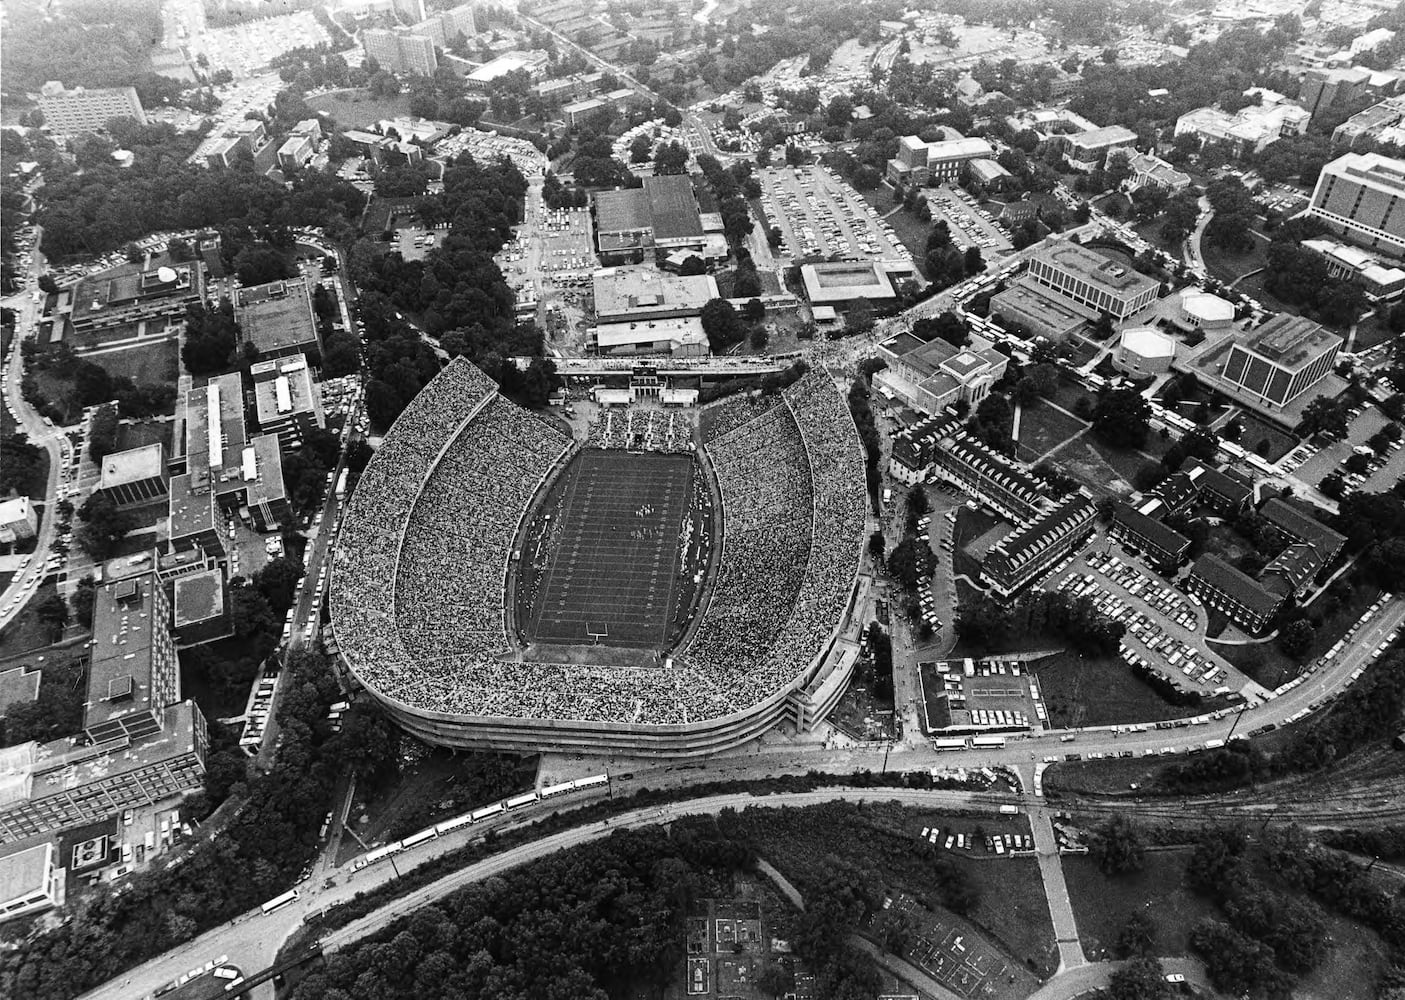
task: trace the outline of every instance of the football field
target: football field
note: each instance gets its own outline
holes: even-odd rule
[[[679,534],[692,483],[692,456],[682,455],[631,454],[624,451],[583,451],[567,470],[559,521],[552,534],[551,551],[530,621],[529,637],[536,642],[573,645],[598,642],[606,645],[645,648],[664,645],[676,595],[679,570]]]

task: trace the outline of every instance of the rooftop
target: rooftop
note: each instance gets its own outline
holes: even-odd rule
[[[674,275],[649,267],[622,267],[597,270],[593,275],[594,302],[597,316],[603,321],[679,311],[700,311],[707,302],[719,295],[715,278],[709,275],[688,276]]]
[[[996,296],[995,301],[1001,305],[1009,305],[1015,313],[1022,312],[1063,334],[1085,323],[1097,321],[1098,316],[1096,311],[1075,302],[1041,285],[1026,274],[1018,278]]]
[[[894,298],[896,294],[886,269],[878,261],[807,264],[801,267],[801,276],[811,303],[830,304],[861,298],[885,300]]]
[[[1271,523],[1279,527],[1287,534],[1310,543],[1334,549],[1344,544],[1346,538],[1304,511],[1280,498],[1274,497],[1264,504],[1259,513]]]
[[[1175,357],[1175,344],[1172,339],[1149,327],[1132,327],[1124,330],[1121,335],[1120,346],[1140,356],[1146,358]]]
[[[596,231],[601,234],[624,232],[639,232],[653,228],[648,197],[642,188],[600,192],[595,195],[596,215]]]
[[[1217,555],[1208,554],[1200,557],[1192,567],[1192,576],[1200,578],[1213,588],[1223,592],[1236,602],[1248,608],[1257,615],[1268,615],[1274,613],[1282,599],[1258,581],[1240,571]]]
[[[241,375],[238,371],[212,378],[206,386],[189,390],[185,396],[186,434],[186,453],[189,472],[198,480],[233,463],[237,459],[230,453],[242,447],[246,438]]]
[[[125,484],[160,477],[165,465],[164,446],[158,442],[144,446],[110,454],[104,458],[102,464],[100,489],[109,489]]]
[[[19,850],[0,858],[0,912],[9,902],[29,896],[46,888],[53,863],[53,845],[47,841]]]
[[[305,356],[300,355],[256,363],[251,369],[254,384],[257,421],[261,427],[266,427],[291,413],[315,411],[317,389]]]
[[[97,588],[95,595],[93,634],[83,727],[92,728],[120,715],[152,708],[152,662],[156,628],[166,628],[165,616],[153,596],[158,584],[155,574],[132,577]]]
[[[1342,339],[1311,320],[1290,314],[1282,313],[1275,315],[1258,328],[1244,335],[1237,345],[1292,371],[1297,371],[1318,359],[1324,352],[1341,345]]]
[[[1119,144],[1129,144],[1135,142],[1137,137],[1135,132],[1124,126],[1112,125],[1069,135],[1066,139],[1071,145],[1088,149],[1096,149]]]
[[[219,568],[214,568],[200,572],[177,577],[174,582],[174,624],[179,627],[205,621],[220,616],[224,611],[223,573]]]
[[[1130,267],[1071,241],[1059,240],[1039,251],[1033,258],[1072,274],[1091,284],[1100,286],[1119,295],[1135,294],[1157,286],[1156,281]]]
[[[237,296],[236,315],[244,342],[253,343],[260,353],[270,353],[317,341],[316,322],[309,288],[302,278],[278,281],[239,290]]]
[[[1184,311],[1202,322],[1221,322],[1234,319],[1235,306],[1227,300],[1207,292],[1192,289],[1181,291],[1181,304]]]
[[[648,199],[650,214],[656,240],[661,241],[672,239],[702,237],[703,230],[696,198],[690,177],[684,175],[668,175],[645,178],[643,189]]]
[[[601,324],[596,328],[597,342],[600,348],[605,349],[648,342],[655,343],[666,340],[671,345],[706,344],[707,340],[699,317],[668,317],[647,319],[631,322],[620,322]]]
[[[1114,521],[1123,524],[1134,533],[1145,538],[1150,543],[1168,552],[1180,552],[1189,546],[1190,540],[1155,518],[1148,515],[1125,501],[1119,501],[1114,508]]]

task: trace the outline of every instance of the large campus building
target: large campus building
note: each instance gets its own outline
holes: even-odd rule
[[[285,452],[301,446],[314,429],[325,427],[325,418],[318,384],[313,380],[310,367],[304,355],[256,362],[250,370],[254,385],[256,421],[263,433],[277,435],[280,446]]]
[[[1137,139],[1136,133],[1125,126],[1114,125],[1064,136],[1062,142],[1065,158],[1073,169],[1088,172],[1103,168],[1110,153],[1118,149],[1131,150]]]
[[[361,36],[365,57],[389,72],[432,76],[438,67],[438,63],[434,39],[429,35],[406,30],[391,30],[374,28],[362,31]]]
[[[1306,109],[1285,100],[1278,103],[1249,105],[1233,115],[1212,106],[1188,111],[1178,119],[1175,128],[1175,136],[1194,135],[1202,147],[1209,145],[1218,146],[1236,156],[1260,152],[1281,137],[1303,135],[1312,116]]]
[[[726,259],[727,249],[724,237],[711,238],[705,230],[691,179],[686,175],[664,175],[644,179],[643,187],[603,192],[595,195],[597,245],[602,262],[608,265],[643,262],[647,258],[663,259],[675,252],[698,256],[706,263]]]
[[[918,185],[957,180],[964,165],[975,159],[993,159],[996,151],[986,140],[978,138],[960,138],[927,143],[913,134],[899,140],[898,155],[887,163],[887,178],[895,184]]]
[[[1092,532],[1097,511],[1090,498],[1079,491],[1050,506],[1005,536],[985,554],[981,564],[981,574],[990,583],[992,594],[1007,601],[1040,577],[1077,548]]]
[[[201,267],[196,263],[175,261],[164,255],[148,255],[142,263],[127,263],[82,279],[74,286],[68,318],[75,335],[91,334],[144,322],[150,324],[183,320],[189,305],[201,301],[204,289]]]
[[[159,441],[148,445],[109,454],[102,461],[99,489],[110,498],[120,510],[164,499],[169,491],[169,474],[164,447]]]
[[[135,89],[131,86],[105,89],[87,89],[80,87],[66,91],[61,82],[49,81],[41,88],[39,106],[44,118],[44,128],[57,136],[69,136],[105,130],[108,122],[117,118],[131,118],[143,125],[147,125],[147,118]]]
[[[224,558],[229,550],[226,523],[232,514],[248,518],[260,533],[274,530],[290,521],[291,509],[284,484],[278,435],[272,432],[250,438],[247,430],[241,375],[237,371],[211,379],[205,387],[187,389],[177,402],[177,424],[184,427],[182,454],[186,470],[169,480],[169,546],[175,553],[196,550],[208,556]]]
[[[1026,271],[991,299],[991,314],[1020,325],[1031,333],[1052,340],[1061,340],[1107,313],[1118,324],[1154,303],[1160,292],[1159,282],[1129,267],[1073,242],[1059,241],[1038,251],[1031,257]]]
[[[1028,521],[1044,508],[1048,489],[1016,463],[991,449],[965,432],[959,420],[940,414],[925,418],[894,435],[890,463],[890,473],[900,482],[911,484],[938,479],[952,483],[1006,517],[1019,522]]]
[[[890,394],[922,413],[930,415],[939,414],[960,402],[966,402],[973,410],[1005,373],[1009,359],[983,337],[972,335],[967,346],[957,347],[939,338],[926,343],[910,333],[902,333],[883,342],[878,346],[878,354],[888,365],[874,376],[874,386],[880,392]]]
[[[151,573],[110,583],[97,589],[94,608],[94,637],[89,668],[82,733],[45,744],[30,742],[0,752],[0,844],[102,821],[134,805],[145,805],[188,793],[202,787],[207,736],[204,717],[193,701],[180,701],[179,663],[168,627],[170,608],[156,574]]]
[[[1405,253],[1405,162],[1376,153],[1348,153],[1326,164],[1318,178],[1308,211],[1335,232],[1352,243],[1399,257]]]
[[[1235,395],[1251,397],[1255,403],[1270,409],[1283,409],[1330,375],[1343,339],[1310,320],[1289,314],[1277,314],[1255,330],[1232,341],[1220,375],[1234,387]]]
[[[311,291],[305,278],[291,278],[239,289],[236,294],[235,312],[240,331],[240,343],[252,345],[259,360],[300,356],[310,351],[320,352],[320,341]]]
[[[709,275],[679,276],[645,266],[600,269],[592,275],[596,321],[591,342],[597,353],[604,355],[666,354],[679,357],[701,356],[708,354],[708,342],[699,317],[706,302],[719,296],[716,279]]]

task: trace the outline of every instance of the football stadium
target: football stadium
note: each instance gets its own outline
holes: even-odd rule
[[[699,755],[743,744],[782,722],[807,730],[827,714],[844,689],[855,660],[851,642],[840,643],[854,602],[867,515],[862,449],[845,400],[831,377],[814,371],[777,395],[715,403],[698,438],[655,410],[625,435],[594,427],[585,442],[498,394],[495,383],[470,363],[457,358],[424,388],[393,426],[364,472],[345,513],[335,551],[330,592],[333,634],[347,669],[405,730],[430,743],[458,747],[672,756]]]

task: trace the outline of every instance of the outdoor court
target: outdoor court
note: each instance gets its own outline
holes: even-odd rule
[[[528,630],[532,641],[573,645],[597,642],[605,645],[644,648],[664,645],[677,589],[680,526],[688,505],[692,479],[692,456],[643,454],[586,450],[577,457],[565,474],[564,496],[548,562]]]

